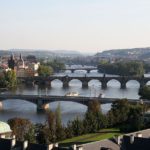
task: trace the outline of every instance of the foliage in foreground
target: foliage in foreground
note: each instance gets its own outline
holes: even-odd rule
[[[96,137],[91,137],[90,140],[94,139],[92,140],[102,139],[108,135],[108,137],[115,135],[111,132],[106,132],[108,134],[99,134],[100,131],[105,128],[105,132],[106,128],[115,127],[117,126],[120,130],[122,132],[129,132],[133,131],[140,130],[147,127],[146,125],[150,123],[144,123],[144,115],[147,109],[146,105],[138,104],[134,105],[129,103],[126,99],[122,99],[124,100],[118,100],[113,103],[111,109],[106,115],[101,113],[100,105],[99,101],[94,100],[89,103],[89,106],[85,115],[83,119],[81,119],[77,117],[73,120],[68,122],[67,126],[63,126],[61,120],[61,113],[60,106],[59,104],[55,112],[49,111],[47,114],[47,118],[45,124],[39,124],[33,125],[28,119],[14,118],[7,121],[10,125],[13,132],[16,136],[18,140],[26,140],[26,139],[32,142],[36,142],[42,144],[47,144],[49,143],[62,141],[66,139],[71,138],[78,136],[93,134]],[[98,133],[98,137],[96,136]],[[84,138],[83,141],[84,143]]]

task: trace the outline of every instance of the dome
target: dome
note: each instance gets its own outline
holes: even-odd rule
[[[3,133],[12,132],[12,130],[11,130],[9,125],[7,123],[3,122],[0,121],[0,134]]]

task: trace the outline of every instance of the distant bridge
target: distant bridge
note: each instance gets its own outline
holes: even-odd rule
[[[54,96],[48,95],[50,96],[42,95],[15,95],[1,94],[0,97],[0,105],[2,108],[2,102],[5,100],[21,100],[19,101],[24,100],[30,102],[37,105],[37,110],[47,110],[45,109],[49,108],[49,103],[53,102],[62,101],[70,102],[74,102],[85,105],[86,106],[88,106],[89,102],[93,100],[100,100],[98,101],[102,104],[112,103],[117,100],[119,100],[119,98],[106,98],[90,97],[83,97],[79,96],[75,97],[69,96]],[[128,99],[129,102],[134,103],[138,103],[141,101],[138,99]],[[143,101],[144,103],[149,104],[150,104],[150,101],[145,101],[147,100]]]
[[[73,73],[77,70],[84,70],[88,72],[86,73],[90,73],[90,71],[95,70],[97,70],[97,67],[84,67],[72,68],[68,68],[70,67],[63,69],[64,70],[70,70],[71,72],[72,73]]]
[[[105,74],[104,75],[100,77],[100,76],[69,76],[58,76],[42,77],[38,76],[32,77],[18,77],[19,80],[27,84],[35,84],[37,83],[43,85],[41,84],[46,84],[50,86],[51,86],[51,82],[55,80],[59,80],[63,83],[63,87],[69,87],[69,83],[70,81],[75,79],[81,81],[83,89],[84,88],[88,88],[88,83],[92,80],[96,80],[100,82],[101,82],[102,88],[107,88],[107,83],[112,80],[116,80],[116,81],[120,82],[121,88],[126,88],[126,83],[131,80],[135,80],[140,83],[140,87],[143,87],[149,80],[150,82],[150,77],[145,77],[129,76],[118,76],[106,77]]]

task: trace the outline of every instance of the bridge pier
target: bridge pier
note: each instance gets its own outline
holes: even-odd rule
[[[63,84],[63,88],[68,88],[69,86],[69,82],[68,81],[64,81]]]
[[[44,112],[49,109],[49,104],[40,104],[42,105],[38,104],[37,107],[37,112]]]
[[[82,88],[88,88],[88,82],[87,81],[83,81],[82,84]]]
[[[0,110],[2,110],[3,106],[3,104],[4,103],[0,102]]]
[[[71,73],[74,73],[75,70],[74,71],[72,68]]]
[[[140,84],[140,88],[142,88],[147,84],[143,81],[141,81]]]
[[[121,82],[121,89],[125,89],[126,87],[126,82]]]
[[[107,82],[105,81],[100,82],[102,83],[102,89],[106,89],[107,87]]]
[[[51,81],[45,81],[45,85],[51,87]]]
[[[87,73],[90,73],[91,70],[87,70]]]

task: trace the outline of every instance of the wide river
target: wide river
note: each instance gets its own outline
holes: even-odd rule
[[[127,88],[125,89],[120,89],[120,84],[118,81],[114,80],[109,81],[107,85],[107,89],[103,90],[101,87],[101,83],[95,80],[91,80],[89,83],[89,88],[85,89],[83,89],[80,81],[76,80],[72,80],[69,84],[69,88],[65,89],[62,87],[62,83],[58,80],[53,80],[51,88],[47,87],[43,87],[36,85],[31,87],[31,86],[22,85],[17,88],[17,89],[11,91],[5,92],[8,93],[18,94],[41,95],[65,95],[66,93],[74,91],[79,93],[82,96],[97,96],[101,93],[103,93],[105,97],[116,98],[124,98],[137,99],[139,98],[138,91],[139,87],[139,83],[136,81],[132,80],[128,82],[127,83]],[[6,121],[11,118],[16,117],[21,117],[30,119],[33,123],[39,122],[43,123],[46,119],[46,115],[37,113],[36,109],[36,105],[26,101],[14,100],[7,100],[3,102],[3,108],[0,112],[0,120],[2,121]],[[87,107],[83,105],[77,103],[71,102],[60,102],[61,107],[62,119],[63,123],[66,124],[68,120],[75,118],[77,116],[82,117],[86,111]],[[73,74],[68,71],[64,73],[56,74],[58,75],[81,76],[85,76],[86,71],[76,71]],[[110,108],[111,104],[104,104],[106,105],[102,105],[102,108],[103,112],[107,112]],[[93,70],[92,72],[86,75],[89,76],[101,76],[104,74],[96,73],[98,72]],[[50,109],[54,111],[58,105],[58,102],[52,102],[54,103],[50,103]]]

